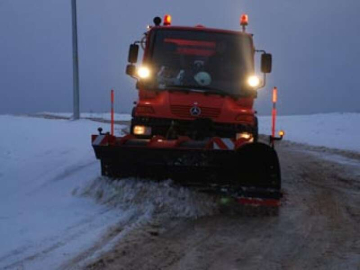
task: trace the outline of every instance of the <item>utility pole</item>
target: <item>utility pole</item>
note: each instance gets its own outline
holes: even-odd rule
[[[79,102],[80,104],[79,85],[79,73],[78,52],[78,46],[77,25],[77,17],[76,0],[71,0],[72,2],[72,30],[73,52],[73,120],[78,120],[80,117],[80,107]]]

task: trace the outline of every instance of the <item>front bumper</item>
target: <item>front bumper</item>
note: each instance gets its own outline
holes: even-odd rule
[[[214,122],[210,119],[182,120],[175,120],[163,118],[134,117],[131,122],[131,132],[133,135],[133,127],[136,125],[141,125],[148,126],[152,128],[152,135],[158,135],[166,137],[173,137],[180,136],[184,136],[195,137],[192,135],[196,133],[204,136],[200,137],[214,137],[231,138],[235,138],[237,133],[241,133],[245,132],[253,134],[255,141],[257,141],[258,131],[257,118],[254,125],[246,124],[224,123],[220,123]],[[175,136],[171,136],[171,133],[175,134]]]

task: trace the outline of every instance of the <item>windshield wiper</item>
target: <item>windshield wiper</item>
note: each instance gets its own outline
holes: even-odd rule
[[[222,95],[230,95],[230,94],[220,89],[214,88],[215,87],[203,86],[195,86],[193,85],[188,87],[198,90],[202,90],[207,93],[212,93]]]
[[[212,93],[224,96],[228,95],[230,96],[232,95],[228,93],[216,88],[206,86],[190,85],[168,85],[164,88],[166,89],[173,90],[182,90],[187,92],[192,91],[197,92]]]

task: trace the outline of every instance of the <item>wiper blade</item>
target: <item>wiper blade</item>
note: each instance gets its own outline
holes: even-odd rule
[[[193,89],[188,88],[184,86],[178,85],[168,85],[163,88],[161,89],[164,90],[173,90],[178,91],[187,92],[187,93],[193,90]]]
[[[221,95],[232,95],[221,90],[216,88],[204,86],[192,85],[168,85],[164,88],[166,89],[170,89],[188,91],[192,91],[197,92],[199,91],[207,93],[213,93]]]
[[[238,95],[226,92],[226,91],[216,88],[207,86],[203,86],[193,85],[188,87],[191,87],[193,89],[200,90],[204,91],[205,94],[217,94],[223,96],[229,96],[234,98],[238,98]]]
[[[190,87],[197,90],[203,90],[205,92],[209,92],[218,94],[223,95],[230,95],[230,94],[220,89],[215,88],[206,86],[188,86]]]

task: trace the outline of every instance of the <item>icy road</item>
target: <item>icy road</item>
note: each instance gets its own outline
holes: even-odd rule
[[[146,229],[142,228],[133,232],[123,239],[109,252],[89,265],[87,269],[211,269],[360,269],[360,155],[313,148],[288,143],[284,143],[278,148],[282,163],[285,198],[278,217],[257,217],[239,216],[235,214],[215,214],[194,220],[182,219],[167,219]]]
[[[284,197],[279,216],[246,216],[220,211],[213,197],[184,189],[174,189],[169,182],[158,184],[131,180],[110,183],[107,179],[99,177],[99,166],[92,153],[89,136],[100,124],[85,120],[74,122],[63,120],[49,120],[7,116],[0,116],[0,124],[8,130],[0,136],[0,269],[360,269],[360,153],[306,145],[285,141],[277,146],[282,166]],[[358,145],[353,141],[354,151]],[[311,131],[317,127],[307,127]],[[352,146],[348,141],[345,147]]]

